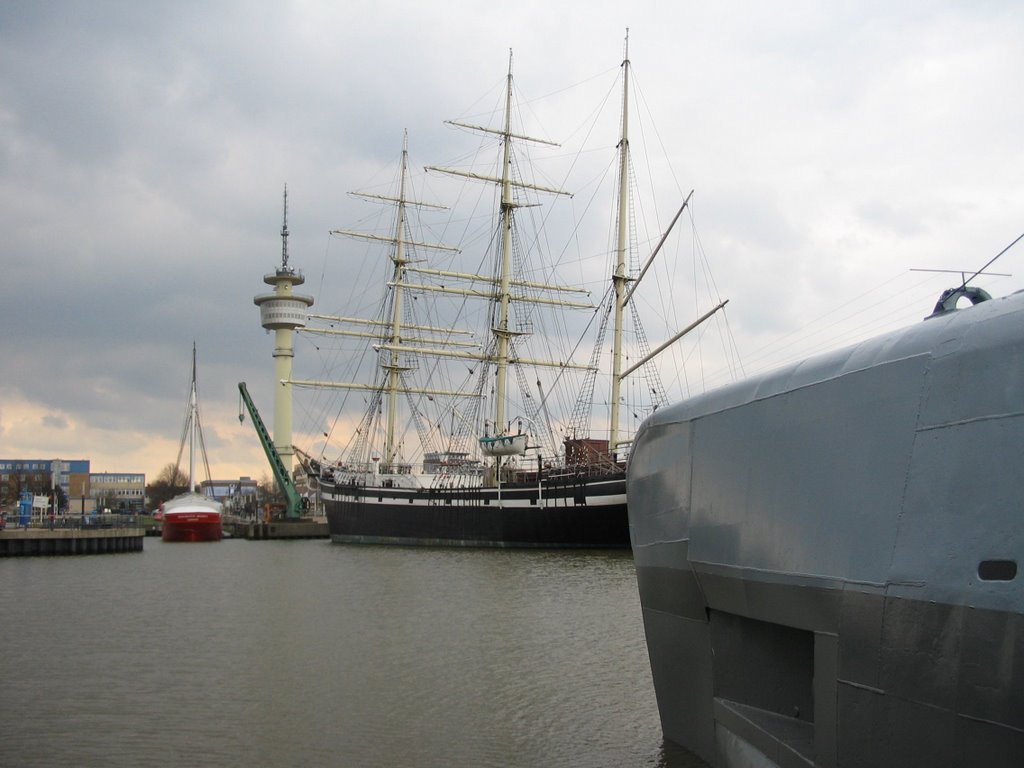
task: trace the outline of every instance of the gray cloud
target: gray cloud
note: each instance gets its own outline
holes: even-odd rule
[[[698,225],[740,344],[768,366],[773,338],[786,353],[818,345],[817,335],[800,331],[814,320],[843,341],[867,320],[836,310],[872,288],[907,307],[905,313],[866,309],[892,325],[920,318],[943,283],[908,278],[909,267],[959,268],[981,264],[1019,233],[1024,157],[1016,134],[1024,109],[1012,97],[1024,57],[1018,42],[1024,19],[1018,3],[859,5],[854,8],[740,5],[667,10],[653,3],[634,4],[629,21],[599,6],[526,2],[521,19],[498,24],[495,10],[466,2],[411,7],[399,3],[333,4],[7,2],[0,10],[0,222],[2,391],[39,405],[46,425],[60,429],[66,414],[109,440],[120,429],[178,440],[191,343],[197,341],[210,438],[231,450],[229,428],[212,415],[233,413],[237,382],[245,379],[266,409],[272,400],[271,340],[260,330],[252,296],[267,289],[261,278],[280,259],[281,186],[290,187],[290,249],[320,307],[345,310],[338,269],[352,271],[357,252],[329,242],[328,229],[355,224],[366,212],[345,193],[391,180],[405,127],[420,166],[456,157],[471,144],[441,120],[489,110],[512,47],[527,120],[553,138],[573,142],[617,70],[626,23],[638,83],[636,106],[657,118],[658,132],[635,137],[671,156],[650,166],[663,193],[649,217],[666,220],[694,186]],[[603,247],[607,224],[581,234],[579,250],[562,254],[564,268],[591,274]],[[590,188],[606,171],[598,165],[576,168],[574,205],[608,206],[608,198]],[[304,341],[296,364],[315,374],[323,362]],[[442,180],[422,179],[423,192],[447,192]],[[614,144],[615,119],[601,124]],[[569,85],[590,84],[585,99]]]

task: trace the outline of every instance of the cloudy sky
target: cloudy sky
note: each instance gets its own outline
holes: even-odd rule
[[[352,225],[361,216],[348,192],[391,175],[405,128],[420,166],[455,156],[464,138],[441,121],[473,112],[474,104],[501,83],[512,48],[519,91],[546,96],[579,83],[616,77],[626,27],[635,75],[680,189],[694,189],[701,237],[721,292],[730,299],[729,322],[747,374],[921,319],[953,277],[914,269],[976,270],[1024,231],[1024,104],[1019,95],[1024,62],[1024,5],[1016,1],[692,3],[529,0],[512,5],[471,1],[131,2],[8,0],[0,5],[0,318],[0,455],[9,458],[89,458],[94,471],[139,471],[151,478],[177,454],[193,339],[198,346],[203,417],[213,474],[262,476],[268,469],[250,425],[237,422],[237,382],[245,380],[269,423],[272,403],[272,339],[260,327],[252,296],[267,289],[261,278],[280,261],[281,192],[289,184],[290,259],[309,277],[305,288],[324,308],[338,309],[320,278],[342,251],[328,230]],[[1001,296],[1024,286],[1024,245],[1017,245],[991,269],[1013,276],[980,278],[976,283]],[[577,125],[554,109],[542,128],[555,138]],[[667,197],[661,215],[668,218],[678,204]]]

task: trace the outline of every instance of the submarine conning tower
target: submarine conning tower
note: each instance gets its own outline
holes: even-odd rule
[[[991,301],[983,290],[962,285],[943,293],[932,315],[921,322],[661,408],[645,420],[635,439],[626,480],[630,534],[651,668],[664,737],[688,748],[713,766],[804,766],[808,768],[1024,766],[1024,527],[1022,523],[1024,418],[1024,290]]]
[[[309,308],[314,302],[312,297],[294,293],[293,288],[304,283],[304,275],[288,264],[287,189],[285,185],[283,223],[281,231],[282,243],[282,263],[274,272],[264,275],[264,282],[274,287],[273,292],[254,296],[254,304],[259,307],[261,323],[264,329],[275,332],[275,343],[273,355],[275,362],[275,391],[273,429],[273,439],[275,447],[289,473],[292,469],[294,452],[292,446],[292,391],[291,386],[294,332],[298,328],[305,327]]]

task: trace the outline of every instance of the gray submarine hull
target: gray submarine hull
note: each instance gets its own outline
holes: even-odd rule
[[[665,738],[688,748],[714,766],[1024,766],[1024,580],[1017,567],[1024,559],[1024,292],[940,312],[911,327],[661,409],[645,421],[634,444],[626,482],[630,532],[654,684]]]

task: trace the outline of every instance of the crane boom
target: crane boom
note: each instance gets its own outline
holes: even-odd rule
[[[302,499],[294,485],[253,401],[244,382],[238,384],[239,391],[272,469],[277,484],[286,498],[286,518],[291,519],[299,519],[302,506]],[[240,412],[240,420],[243,418]]]

